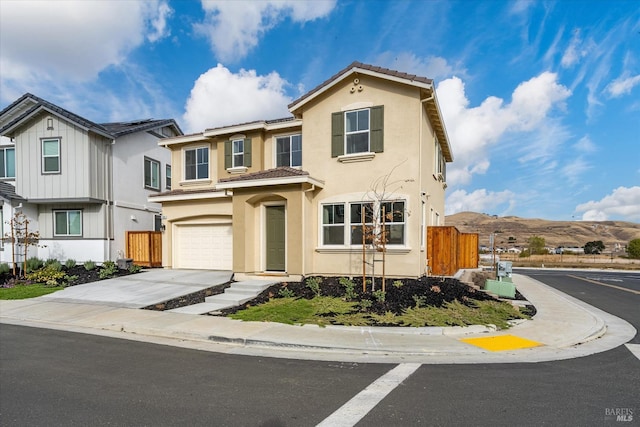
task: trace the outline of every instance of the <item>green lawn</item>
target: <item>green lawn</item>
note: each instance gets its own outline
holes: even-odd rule
[[[33,284],[31,285],[19,285],[12,288],[0,288],[0,300],[6,300],[25,299],[32,298],[52,293],[65,288],[63,287],[50,287],[40,284]]]

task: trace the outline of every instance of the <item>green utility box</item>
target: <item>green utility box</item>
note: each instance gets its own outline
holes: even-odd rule
[[[502,282],[498,280],[493,280],[487,279],[485,285],[485,290],[493,293],[501,297],[514,299],[516,289],[510,278],[503,278]]]

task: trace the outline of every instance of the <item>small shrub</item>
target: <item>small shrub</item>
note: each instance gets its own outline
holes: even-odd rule
[[[95,269],[96,267],[96,263],[90,260],[87,261],[83,263],[84,267],[87,271],[91,271]]]
[[[72,275],[70,276],[66,276],[66,284],[65,282],[64,286],[69,286],[71,285],[78,280],[79,277],[76,275]]]
[[[67,259],[65,263],[65,267],[68,269],[70,269],[76,266],[77,263],[76,262],[74,259]]]
[[[360,306],[362,311],[365,311],[371,307],[373,303],[371,300],[367,299],[363,299],[359,302],[359,306]]]
[[[392,284],[395,288],[400,289],[404,284],[403,282],[399,280],[395,280]]]
[[[112,261],[105,261],[102,266],[98,274],[100,279],[105,279],[113,277],[113,275],[117,272],[117,268],[116,264]]]
[[[321,292],[320,289],[320,285],[322,281],[322,279],[317,277],[311,277],[306,280],[305,286],[311,290],[315,295],[319,297]]]
[[[279,297],[284,298],[292,298],[295,296],[295,292],[290,289],[286,288],[287,287],[282,287],[278,292]]]
[[[48,259],[44,261],[44,266],[47,266],[52,264],[58,262],[55,258],[48,258]]]
[[[11,267],[6,263],[0,263],[0,274],[6,274],[11,272]]]
[[[412,298],[414,300],[415,304],[415,308],[417,308],[424,307],[426,304],[426,296],[423,296],[413,295]]]
[[[349,300],[353,300],[357,298],[358,296],[355,290],[355,283],[351,280],[345,277],[343,277],[339,279],[339,283],[345,288],[345,299]]]
[[[372,292],[373,297],[380,303],[384,303],[385,301],[386,294],[384,291],[380,290],[377,290]]]
[[[31,273],[27,273],[25,276],[26,279],[35,283],[43,284],[49,287],[57,287],[61,285],[66,282],[66,275],[64,272],[57,270],[53,266],[49,265]]]
[[[36,272],[34,271],[38,270],[43,267],[43,261],[36,257],[32,257],[28,259],[27,258],[26,267],[26,273]]]
[[[137,273],[141,271],[142,269],[142,267],[138,265],[132,264],[131,265],[128,269],[129,272],[132,273]]]
[[[53,260],[53,261],[45,265],[46,268],[50,268],[53,270],[58,271],[62,271],[62,266],[60,262],[56,260]]]

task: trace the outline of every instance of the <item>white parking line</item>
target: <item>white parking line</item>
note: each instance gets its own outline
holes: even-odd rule
[[[629,350],[632,354],[634,354],[640,361],[640,344],[625,344],[625,345]]]
[[[405,363],[397,366],[375,381],[355,396],[318,425],[318,427],[348,427],[353,426],[357,423],[381,401],[386,396],[421,366],[421,364],[415,363]]]

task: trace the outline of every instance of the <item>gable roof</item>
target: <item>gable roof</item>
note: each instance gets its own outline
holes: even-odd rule
[[[165,126],[169,126],[173,127],[179,135],[184,134],[174,119],[160,119],[156,120],[152,119],[144,119],[140,120],[127,122],[122,122],[102,123],[101,125],[111,133],[115,138],[128,134],[150,130]]]
[[[127,122],[119,122],[98,124],[47,101],[32,94],[26,93],[0,112],[0,135],[4,135],[8,134],[27,120],[42,111],[46,111],[51,114],[72,122],[84,129],[101,135],[111,139],[132,133],[145,131],[164,126],[173,126],[178,134],[183,134],[175,120],[171,119],[165,119],[157,120],[149,119]]]
[[[427,97],[422,101],[426,103],[426,110],[434,129],[446,160],[449,162],[453,161],[453,156],[448,135],[445,128],[432,79],[372,65],[355,61],[322,83],[300,97],[288,105],[288,109],[292,114],[308,102],[321,95],[333,87],[354,74],[361,74],[368,75],[417,87],[423,89],[428,93]]]
[[[4,136],[16,128],[25,121],[42,111],[46,111],[53,115],[75,123],[82,128],[107,137],[112,138],[107,129],[102,126],[60,107],[36,96],[27,92],[21,97],[0,112],[0,135]]]

